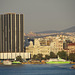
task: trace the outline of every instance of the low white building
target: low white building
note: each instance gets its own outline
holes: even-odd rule
[[[14,59],[18,56],[20,56],[24,59],[30,59],[30,53],[27,53],[22,52],[18,53],[0,53],[0,59]]]

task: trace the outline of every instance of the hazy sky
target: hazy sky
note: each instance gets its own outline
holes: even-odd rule
[[[24,14],[24,32],[28,33],[29,32],[31,31],[36,32],[50,30],[60,30],[68,28],[75,25],[75,0],[0,0],[0,13],[5,13],[9,12],[22,13]]]

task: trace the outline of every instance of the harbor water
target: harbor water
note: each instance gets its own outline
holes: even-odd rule
[[[75,75],[75,69],[73,69],[69,68],[73,65],[69,64],[24,64],[22,65],[14,65],[8,66],[0,65],[0,75]]]

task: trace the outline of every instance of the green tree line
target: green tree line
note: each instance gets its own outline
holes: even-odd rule
[[[46,60],[52,58],[58,58],[58,56],[62,59],[74,61],[75,63],[75,53],[70,53],[68,57],[67,53],[64,51],[59,51],[56,56],[54,52],[50,52],[50,55],[45,55],[45,56],[44,58],[42,54],[34,55],[32,59],[35,60]],[[17,56],[16,59],[16,61],[18,61],[22,62],[23,60],[21,56]]]
[[[56,56],[54,52],[50,52],[50,55],[45,55],[45,56],[44,58],[42,54],[34,55],[32,59],[37,60],[44,60],[42,59],[46,60],[52,58],[58,58],[58,56],[62,59],[68,60],[75,61],[75,53],[70,53],[68,57],[67,53],[64,51],[59,51]]]

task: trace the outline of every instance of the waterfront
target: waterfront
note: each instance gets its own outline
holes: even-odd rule
[[[22,65],[14,65],[8,66],[0,65],[0,75],[75,75],[75,69],[73,69],[69,68],[73,65],[71,64],[24,64]]]

